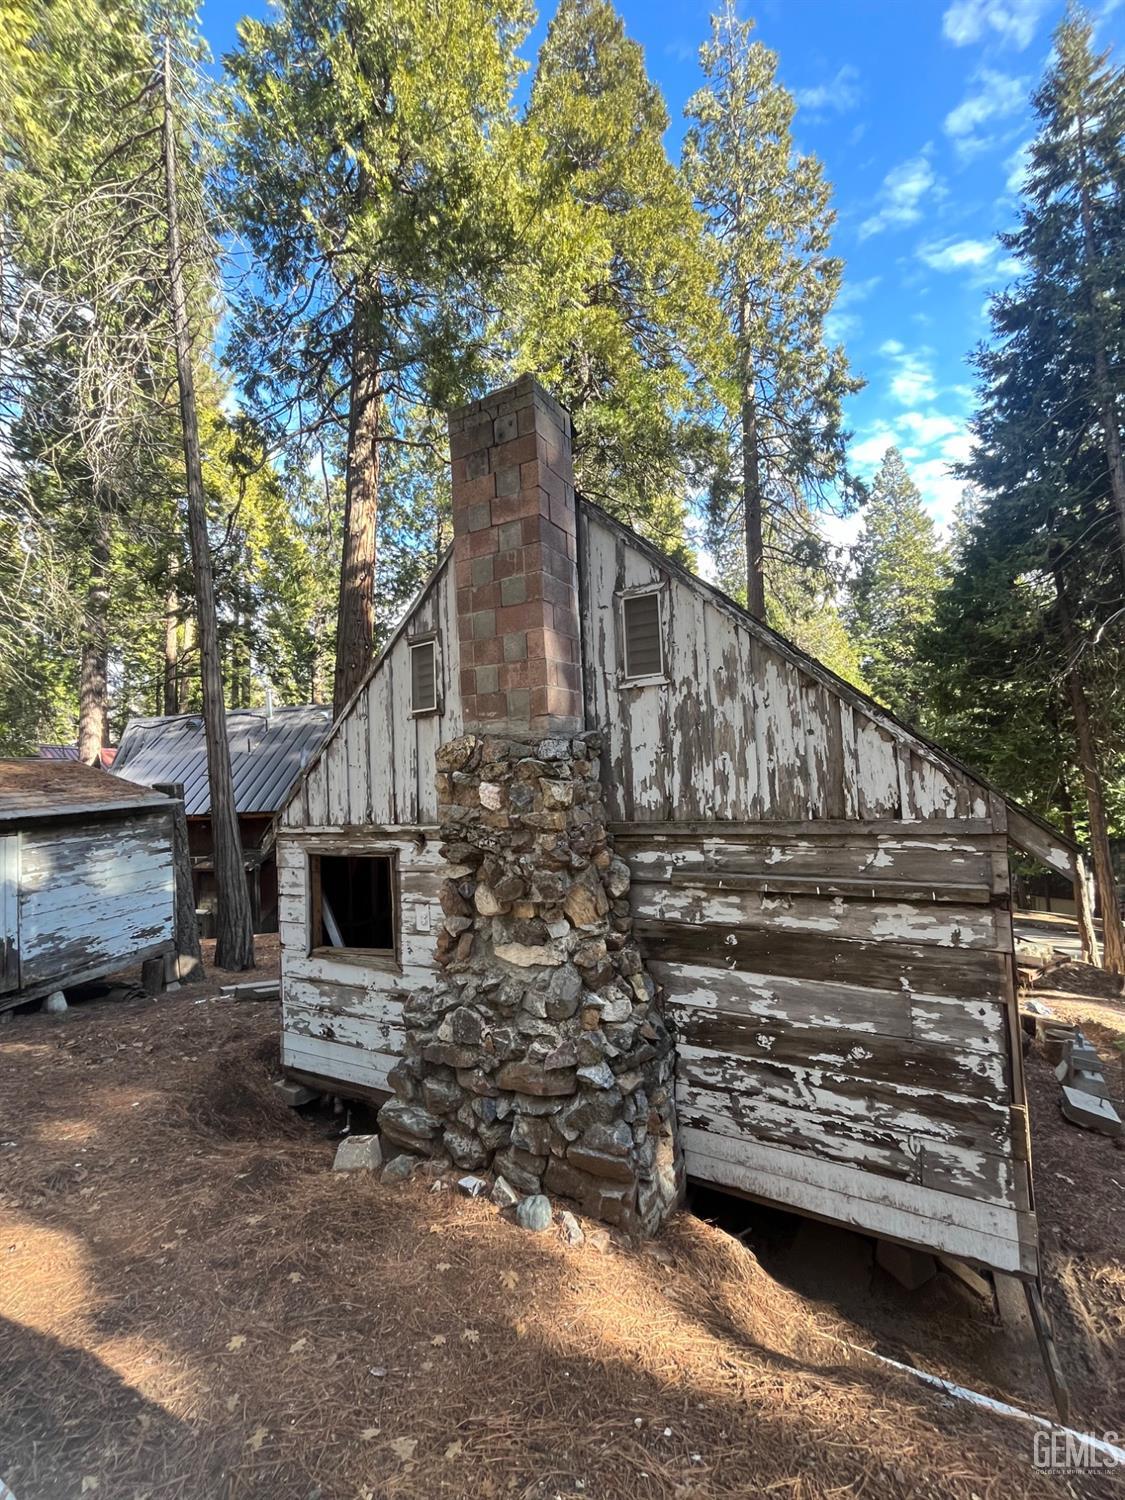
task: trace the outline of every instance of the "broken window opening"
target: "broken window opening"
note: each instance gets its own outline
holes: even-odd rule
[[[397,950],[396,872],[394,855],[311,855],[312,919],[311,945],[313,949],[328,948],[356,950],[394,957]]]

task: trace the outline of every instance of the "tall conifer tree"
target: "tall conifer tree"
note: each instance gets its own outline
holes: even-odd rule
[[[843,349],[827,345],[823,325],[841,285],[842,263],[828,254],[833,221],[829,188],[816,157],[796,154],[792,140],[793,98],[776,80],[777,56],[751,38],[752,22],[739,22],[731,5],[712,19],[712,37],[700,53],[707,84],[688,101],[684,161],[687,178],[710,229],[719,265],[721,297],[730,332],[718,375],[729,415],[728,464],[715,488],[714,505],[718,531],[741,521],[748,608],[760,620],[766,617],[767,555],[814,564],[824,555],[815,528],[815,510],[830,499],[846,507],[851,501],[840,403],[861,384],[850,375]]]
[[[710,446],[697,371],[719,328],[710,294],[713,274],[700,219],[662,141],[670,121],[660,89],[648,78],[642,48],[628,37],[611,0],[561,0],[540,53],[526,117],[523,143],[531,254],[512,268],[500,319],[513,317],[517,364],[535,371],[570,409],[576,422],[575,467],[580,489],[674,551],[683,543],[684,499]]]
[[[895,713],[914,723],[922,723],[927,695],[926,670],[918,661],[919,639],[933,617],[936,600],[947,574],[947,558],[932,521],[897,449],[888,449],[873,483],[864,515],[864,525],[854,553],[855,573],[850,585],[847,622],[858,649],[863,673],[873,693]]]
[[[230,350],[248,396],[282,441],[343,437],[345,445],[343,531],[333,703],[338,713],[370,664],[374,635],[375,546],[382,449],[399,436],[397,418],[402,404],[442,408],[463,397],[477,367],[483,329],[482,287],[507,247],[509,196],[500,163],[516,68],[515,51],[529,24],[526,0],[372,0],[283,0],[269,21],[244,20],[238,48],[226,61],[236,92],[229,207],[254,261]]]

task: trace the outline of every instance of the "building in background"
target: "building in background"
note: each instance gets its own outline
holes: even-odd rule
[[[303,771],[325,739],[331,724],[331,710],[318,704],[285,708],[232,710],[226,716],[235,796],[255,932],[277,930],[277,879],[273,821]],[[215,891],[210,797],[203,720],[200,714],[130,719],[119,745],[112,773],[146,785],[182,784],[200,932],[205,937],[213,934]]]

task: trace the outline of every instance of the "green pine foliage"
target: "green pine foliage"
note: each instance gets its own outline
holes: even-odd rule
[[[765,588],[774,572],[792,566],[822,569],[829,556],[814,524],[817,511],[827,506],[846,512],[858,494],[847,469],[842,402],[862,384],[850,374],[843,348],[827,344],[824,324],[840,289],[843,264],[829,253],[834,216],[820,161],[795,150],[792,134],[794,99],[776,80],[777,56],[751,38],[752,22],[739,22],[730,6],[712,19],[712,36],[700,53],[706,84],[688,102],[683,160],[686,177],[707,224],[718,268],[718,293],[726,324],[725,338],[715,348],[714,382],[723,405],[723,460],[713,481],[710,513],[713,550],[728,550],[735,539],[743,544],[745,591],[750,612],[765,617]]]
[[[710,447],[700,366],[719,326],[712,297],[713,267],[690,193],[666,153],[663,141],[669,122],[665,100],[647,75],[642,48],[629,38],[610,0],[561,0],[540,53],[522,133],[530,252],[513,263],[498,312],[501,325],[510,323],[517,368],[533,370],[571,411],[576,427],[575,471],[579,489],[674,554],[686,552],[686,500],[705,467]]]
[[[865,512],[863,529],[853,553],[854,574],[850,582],[846,622],[857,649],[862,673],[873,695],[897,715],[921,727],[926,725],[928,684],[925,667],[917,661],[921,636],[933,618],[936,599],[947,577],[948,559],[931,517],[897,449],[889,448],[874,479]]]

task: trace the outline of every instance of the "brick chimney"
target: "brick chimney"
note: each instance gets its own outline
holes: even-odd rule
[[[449,423],[462,700],[465,730],[530,736],[574,733],[584,727],[575,516],[570,415],[529,375],[450,414]]]

